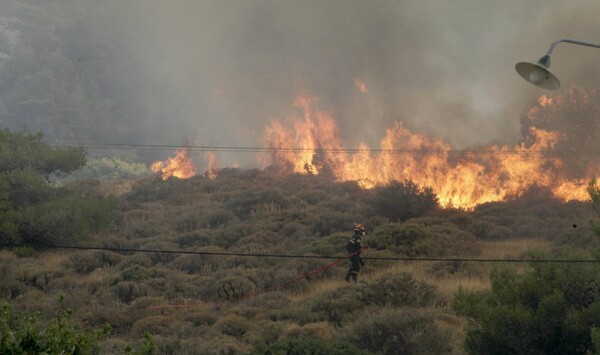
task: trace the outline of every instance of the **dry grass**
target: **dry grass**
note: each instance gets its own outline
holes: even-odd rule
[[[479,258],[490,259],[510,259],[519,258],[525,255],[528,251],[535,250],[545,252],[549,251],[551,246],[550,242],[545,240],[531,239],[510,239],[512,240],[496,241],[487,241],[482,243],[483,245],[482,252]]]
[[[481,291],[490,289],[489,273],[496,263],[488,262],[464,263],[465,271],[453,273],[446,273],[442,275],[432,272],[434,262],[397,262],[387,267],[374,270],[367,267],[359,274],[359,281],[370,281],[379,277],[382,273],[393,272],[407,272],[412,274],[417,278],[435,286],[440,297],[443,305],[450,305],[455,294],[459,288],[471,291]],[[482,241],[482,254],[472,258],[481,259],[519,259],[524,257],[528,252],[533,250],[545,252],[550,250],[551,245],[547,240],[525,239],[513,239],[500,241]],[[311,282],[309,293],[300,292],[291,294],[289,299],[296,302],[334,290],[345,284],[343,278],[345,271],[340,270],[339,278],[324,280],[320,282]],[[517,269],[527,268],[528,264],[514,264]]]

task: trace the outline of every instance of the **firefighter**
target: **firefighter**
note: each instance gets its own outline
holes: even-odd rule
[[[361,241],[362,237],[366,235],[365,229],[362,224],[356,224],[354,230],[354,234],[352,238],[350,238],[346,244],[346,248],[348,252],[348,256],[350,260],[351,265],[345,277],[345,281],[349,281],[351,277],[353,281],[357,281],[358,274],[360,270],[361,266],[365,265],[364,261],[360,258],[361,246]]]

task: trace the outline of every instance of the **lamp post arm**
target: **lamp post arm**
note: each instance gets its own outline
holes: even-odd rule
[[[555,40],[550,46],[546,54],[546,56],[550,56],[555,47],[560,43],[563,42],[581,45],[587,46],[589,47],[600,48],[600,44],[588,41],[571,38],[562,38]]]

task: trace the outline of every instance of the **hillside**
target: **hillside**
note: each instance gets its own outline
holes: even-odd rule
[[[544,191],[533,189],[514,201],[483,205],[471,211],[438,208],[434,195],[407,182],[364,191],[354,183],[336,183],[328,176],[282,175],[254,170],[223,169],[215,180],[198,176],[187,180],[150,178],[135,181],[129,191],[119,195],[120,216],[108,230],[69,242],[69,246],[124,249],[199,252],[195,254],[98,250],[38,249],[22,248],[0,251],[0,296],[18,310],[39,311],[49,317],[60,308],[72,308],[76,322],[86,330],[110,324],[112,330],[98,341],[103,353],[122,352],[126,344],[141,349],[145,333],[150,335],[158,353],[242,353],[280,346],[294,341],[316,346],[340,342],[349,347],[345,350],[389,352],[389,347],[405,347],[407,353],[460,353],[468,320],[453,313],[451,306],[455,292],[461,287],[472,290],[489,290],[488,274],[497,264],[472,262],[384,261],[377,257],[515,259],[528,258],[533,249],[560,256],[562,250],[581,250],[600,246],[592,237],[588,222],[595,217],[589,203],[576,202],[564,203],[549,197]],[[344,260],[318,273],[337,259],[279,258],[261,256],[221,255],[217,253],[334,256],[344,257],[344,245],[357,221],[367,225],[365,267],[356,284],[342,281],[349,262]],[[71,183],[69,190],[101,194],[110,193],[111,187],[90,181]],[[507,264],[509,268],[525,269],[527,264]],[[114,189],[122,193],[122,185]]]

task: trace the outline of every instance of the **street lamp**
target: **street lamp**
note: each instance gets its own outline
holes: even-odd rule
[[[541,57],[537,63],[520,62],[515,65],[516,70],[520,76],[532,84],[547,89],[554,90],[560,88],[560,82],[548,69],[550,65],[550,56],[557,44],[564,42],[581,45],[598,48],[600,48],[600,44],[598,44],[587,41],[570,38],[560,38],[552,43],[546,54],[542,57]]]

